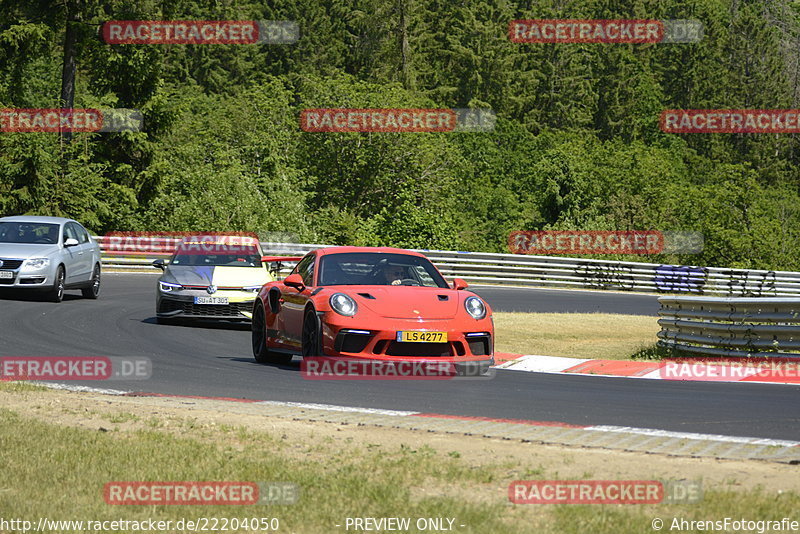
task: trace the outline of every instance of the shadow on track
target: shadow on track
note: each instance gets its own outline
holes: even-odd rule
[[[288,364],[282,364],[266,363],[262,364],[257,362],[251,357],[247,358],[243,357],[229,357],[219,356],[218,359],[224,359],[233,362],[246,363],[256,367],[271,367],[279,369],[298,372],[301,370],[300,361],[296,359],[292,362]]]
[[[190,328],[195,328],[213,330],[218,330],[251,331],[251,325],[248,323],[207,320],[189,319],[169,319],[169,323],[159,323],[155,317],[149,317],[141,321],[142,323],[158,325],[167,328],[171,327]]]
[[[0,292],[0,300],[9,300],[27,302],[50,302],[48,294],[43,291],[15,289],[6,289],[1,291]],[[67,289],[64,294],[63,301],[85,300],[81,295],[79,295],[68,293],[66,291],[74,291],[70,289]]]

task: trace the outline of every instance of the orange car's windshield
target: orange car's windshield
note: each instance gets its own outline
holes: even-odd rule
[[[448,284],[428,259],[419,256],[390,253],[368,253],[356,252],[325,255],[321,258],[318,285],[324,286],[339,285],[404,285],[447,288]]]

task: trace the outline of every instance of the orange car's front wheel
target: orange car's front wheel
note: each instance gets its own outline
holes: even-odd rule
[[[308,357],[323,356],[321,341],[321,326],[319,318],[312,308],[307,310],[304,318],[301,341],[302,347],[302,357]]]

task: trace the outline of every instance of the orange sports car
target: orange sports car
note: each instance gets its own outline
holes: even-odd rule
[[[308,252],[284,280],[264,284],[254,303],[252,323],[252,342],[254,358],[261,363],[288,363],[293,355],[353,358],[388,361],[431,360],[486,371],[494,362],[494,332],[491,308],[478,296],[466,290],[467,283],[455,278],[452,288],[432,263],[421,253],[393,248],[331,247]]]

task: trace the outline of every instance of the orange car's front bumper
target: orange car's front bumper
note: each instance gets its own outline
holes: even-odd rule
[[[464,362],[483,362],[491,366],[494,362],[494,330],[491,316],[480,320],[466,319],[443,319],[437,320],[378,318],[363,318],[345,317],[333,312],[326,312],[321,315],[323,352],[328,356],[374,359],[388,361],[404,361],[416,359],[434,359],[438,361],[457,363]],[[447,343],[413,342],[399,342],[396,335],[400,331],[424,331],[445,332],[447,336]]]

